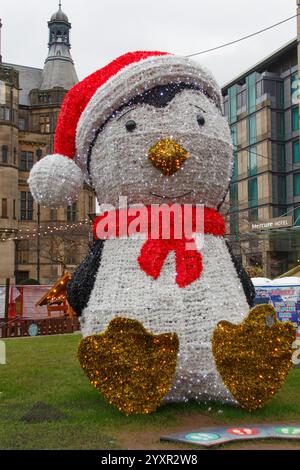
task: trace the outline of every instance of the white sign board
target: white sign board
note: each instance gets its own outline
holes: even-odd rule
[[[1,286],[0,287],[0,319],[5,317],[5,294],[6,288]]]

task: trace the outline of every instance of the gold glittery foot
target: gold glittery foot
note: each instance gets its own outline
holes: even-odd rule
[[[219,323],[214,332],[212,342],[212,348],[217,368],[225,385],[242,407],[250,411],[262,407],[282,386],[292,365],[292,345],[296,336],[295,328],[292,323],[283,323],[277,320],[274,308],[270,305],[258,305],[251,310],[247,318],[238,326],[225,321]]]
[[[116,407],[126,415],[151,413],[158,407],[170,388],[173,376],[175,372],[179,342],[177,335],[173,333],[154,335],[149,332],[137,321],[130,319],[117,317],[110,322],[107,329],[102,333],[84,338],[79,345],[78,356],[81,365],[92,385],[96,387],[104,396],[108,402]]]

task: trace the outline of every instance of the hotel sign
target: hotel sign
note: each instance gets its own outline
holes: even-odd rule
[[[286,217],[282,217],[269,219],[268,221],[264,221],[260,222],[261,221],[253,222],[249,223],[250,229],[250,230],[254,231],[271,230],[275,229],[288,228],[293,226],[293,218],[290,216]]]

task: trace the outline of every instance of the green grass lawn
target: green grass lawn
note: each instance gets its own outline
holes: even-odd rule
[[[131,448],[160,449],[192,448],[187,446],[171,443],[161,443],[158,438],[164,434],[205,426],[212,426],[232,423],[271,422],[300,423],[300,368],[293,369],[286,384],[271,402],[263,409],[250,414],[238,408],[227,406],[195,403],[163,406],[153,415],[126,417],[107,404],[99,394],[89,383],[80,367],[76,357],[77,348],[82,336],[77,334],[72,335],[6,340],[7,354],[7,365],[0,365],[0,449],[124,449]],[[54,407],[54,411],[61,412],[60,420],[55,421],[27,422],[22,419],[38,401]]]

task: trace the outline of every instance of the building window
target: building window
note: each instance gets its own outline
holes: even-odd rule
[[[230,185],[230,212],[233,212],[238,210],[238,183],[234,183]]]
[[[11,113],[11,112],[10,108],[2,107],[0,109],[0,118],[1,120],[10,121]]]
[[[284,113],[280,112],[273,111],[271,114],[272,136],[273,139],[278,140],[285,140],[285,120]]]
[[[284,85],[283,81],[277,81],[275,82],[276,98],[276,106],[281,109],[285,108],[284,107]]]
[[[78,264],[77,261],[77,256],[75,252],[69,252],[68,254],[67,252],[66,259],[66,264],[69,265],[73,265],[73,266],[77,264]]]
[[[231,235],[238,235],[239,231],[239,214],[240,213],[236,212],[230,215],[230,231]]]
[[[286,180],[285,176],[278,176],[278,203],[281,204],[285,204],[286,202]]]
[[[44,134],[46,133],[50,133],[50,120],[49,116],[40,116],[40,133]]]
[[[229,122],[231,123],[236,122],[237,118],[237,89],[235,85],[228,89],[229,101]]]
[[[278,113],[278,118],[277,116],[278,122],[278,131],[280,141],[285,139],[285,122],[284,113]]]
[[[13,200],[13,219],[16,219],[16,200]]]
[[[293,141],[293,163],[300,163],[300,143],[298,138],[296,141]]]
[[[293,108],[292,109],[292,130],[294,131],[298,131],[299,129],[299,107],[297,106]]]
[[[224,114],[228,119],[229,113],[229,107],[228,98],[226,99],[224,99]]]
[[[19,118],[19,130],[21,131],[25,131],[26,129],[26,123],[25,118]]]
[[[298,101],[298,95],[299,79],[297,74],[291,77],[291,87],[292,101],[293,103],[297,103]]]
[[[254,115],[248,118],[248,137],[249,145],[255,144],[256,142],[256,115]]]
[[[33,219],[33,198],[30,192],[26,191],[22,191],[21,193],[20,202],[20,206],[21,220],[25,220],[32,221]]]
[[[32,169],[33,165],[33,152],[23,151],[21,153],[20,170],[23,171],[29,171]]]
[[[263,85],[262,87],[263,83],[262,80],[259,80],[256,84],[256,98],[260,98],[262,96],[263,92]]]
[[[277,147],[277,169],[275,166],[275,171],[285,171],[286,158],[285,151],[285,144],[278,144]],[[273,150],[273,147],[272,148]]]
[[[94,203],[93,205],[94,200],[93,196],[89,196],[89,212],[92,213],[94,208]]]
[[[231,132],[231,136],[233,144],[234,150],[234,157],[233,170],[232,179],[235,180],[238,178],[238,161],[237,142],[237,126],[232,126],[230,130]]]
[[[43,94],[39,94],[38,98],[40,103],[49,103],[50,101],[50,95],[49,95],[46,93],[41,93]]]
[[[256,111],[256,73],[252,74],[246,78],[247,90],[247,106],[248,114],[252,113]]]
[[[294,176],[294,185],[293,183],[294,189],[294,196],[300,196],[300,173],[295,173]]]
[[[239,111],[241,108],[245,108],[246,106],[247,101],[246,96],[246,90],[242,90],[241,92],[237,94],[237,107]]]
[[[268,98],[272,97],[275,98],[276,96],[276,84],[275,80],[271,79],[269,77],[264,79],[264,93],[268,95]]]
[[[234,157],[233,166],[232,177],[232,181],[237,181],[238,177],[238,153],[236,152],[235,151],[233,155]]]
[[[21,240],[23,241],[19,241],[17,245],[17,260],[18,264],[28,264],[29,260],[30,247],[29,242],[28,240]],[[25,278],[28,279],[28,277]]]
[[[37,160],[38,162],[41,158],[43,154],[43,153],[42,149],[37,149],[36,152]]]
[[[250,208],[254,207],[258,205],[258,185],[257,178],[253,178],[248,180],[248,203]]]
[[[2,199],[2,218],[8,218],[8,208],[7,199],[5,198],[6,199]]]
[[[256,147],[251,147],[249,151],[248,152],[248,176],[255,176],[257,172],[257,162]]]
[[[231,136],[234,147],[234,150],[237,150],[237,126],[232,126],[230,130],[231,132]]]
[[[57,221],[57,210],[53,209],[51,209],[50,212],[50,221],[53,222]]]
[[[77,205],[78,204],[74,203],[73,204],[67,207],[67,221],[70,222],[75,222],[76,220],[76,215]]]
[[[256,207],[252,208],[251,207],[248,211],[248,217],[249,221],[258,221],[258,208]]]
[[[2,145],[2,163],[8,163],[8,146],[4,145],[3,147]]]
[[[17,285],[24,282],[25,281],[29,279],[29,271],[17,271],[16,274],[16,283]]]
[[[294,209],[294,226],[300,226],[300,206]]]
[[[14,146],[13,155],[14,166],[15,164],[16,166],[17,158],[17,150]]]
[[[248,201],[249,209],[248,213],[249,221],[254,221],[258,220],[258,182],[257,178],[253,178],[248,180]]]

